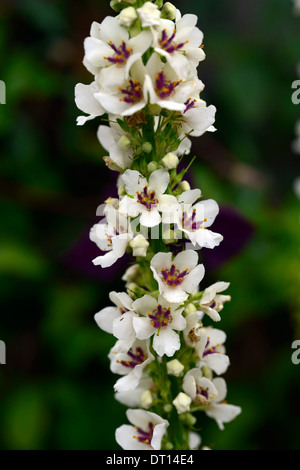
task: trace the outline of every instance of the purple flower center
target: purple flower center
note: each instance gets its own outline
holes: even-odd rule
[[[182,80],[173,82],[166,80],[165,74],[164,70],[162,71],[156,75],[155,83],[156,93],[161,99],[165,99],[172,95],[173,94],[176,87],[181,83],[182,83]]]
[[[108,244],[106,245],[109,247],[113,246],[112,245],[112,238],[121,234],[126,233],[126,232],[123,226],[120,225],[119,230],[117,230],[114,226],[112,233],[110,233],[110,234],[106,232],[105,235],[107,239]]]
[[[103,58],[114,64],[124,65],[132,53],[132,49],[126,47],[126,44],[123,40],[122,42],[119,48],[118,48],[114,45],[112,41],[108,41],[110,46],[114,52],[114,53],[113,57],[105,57]]]
[[[146,185],[143,190],[143,191],[139,193],[138,190],[136,193],[138,202],[144,205],[147,209],[148,210],[150,210],[157,206],[158,202],[158,201],[155,197],[155,191],[148,191],[148,186]]]
[[[203,387],[197,386],[196,389],[196,395],[199,395],[203,397],[207,400],[209,399],[208,389],[204,389]]]
[[[140,442],[145,443],[150,445],[153,436],[154,426],[152,422],[149,422],[148,425],[148,430],[144,431],[144,430],[136,426],[135,426],[138,436],[134,436],[132,437],[136,439]]]
[[[161,38],[159,41],[160,48],[171,54],[176,51],[182,49],[184,45],[188,42],[188,40],[184,42],[177,44],[174,41],[176,34],[176,29],[174,29],[173,33],[169,38],[168,36],[165,29],[162,32]]]
[[[169,323],[172,321],[171,311],[170,307],[166,308],[162,308],[162,307],[159,303],[157,307],[151,314],[149,312],[148,315],[151,320],[151,323],[155,328],[160,329],[161,327],[165,327]]]
[[[135,354],[131,349],[127,352],[128,358],[128,360],[116,361],[124,366],[132,369],[138,365],[143,363],[147,358],[146,354],[141,347],[136,347],[135,350]]]
[[[120,98],[120,101],[123,101],[127,103],[132,104],[139,102],[142,98],[143,96],[142,87],[139,81],[137,80],[134,81],[130,79],[128,82],[130,84],[125,88],[119,88],[119,91],[125,96],[122,98]]]
[[[188,111],[193,108],[197,108],[198,106],[194,104],[198,101],[196,99],[192,100],[190,97],[184,104],[186,107],[184,111],[183,110],[183,114],[187,112]]]
[[[168,285],[169,286],[174,287],[179,285],[183,282],[184,278],[187,274],[189,269],[187,268],[183,271],[181,272],[177,269],[175,264],[172,264],[171,268],[169,269],[161,268],[162,279],[164,283]]]
[[[204,357],[210,354],[217,353],[219,353],[222,352],[217,349],[220,345],[218,344],[215,346],[210,346],[210,342],[208,339],[203,353],[203,357]]]
[[[195,231],[201,228],[203,228],[202,225],[204,222],[208,222],[207,221],[206,217],[204,220],[199,221],[198,222],[196,218],[197,212],[195,208],[194,207],[191,218],[188,216],[187,212],[184,212],[182,216],[182,227],[190,231]]]

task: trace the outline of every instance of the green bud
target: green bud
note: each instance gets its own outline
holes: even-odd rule
[[[160,10],[162,8],[163,4],[163,0],[156,0],[155,3],[158,7]]]
[[[213,377],[213,375],[211,369],[210,369],[206,366],[202,366],[201,369],[204,377],[208,378],[210,381]]]
[[[174,447],[172,443],[168,441],[167,441],[164,446],[166,450],[172,450]]]
[[[172,3],[168,2],[166,2],[163,7],[161,13],[161,17],[165,19],[174,20],[176,19],[176,12],[177,14],[176,8]]]
[[[189,303],[184,310],[184,314],[187,315],[188,315],[197,311],[197,310],[193,303]]]
[[[142,146],[142,151],[148,154],[151,153],[152,149],[153,148],[151,143],[149,142],[145,142]]]
[[[154,115],[159,115],[161,111],[161,107],[159,105],[155,104],[150,104],[149,107],[149,111]]]
[[[157,168],[157,163],[154,161],[150,162],[147,166],[147,169],[149,173],[150,173],[156,170]]]
[[[183,180],[179,185],[179,189],[182,191],[186,191],[191,189],[190,184],[185,180]]]
[[[179,419],[183,422],[189,426],[194,426],[197,420],[191,413],[187,412],[179,416]]]
[[[118,189],[118,195],[121,197],[127,194],[126,193],[125,185],[121,185]]]
[[[166,413],[170,413],[171,412],[173,407],[172,406],[171,404],[167,404],[165,405],[164,406],[164,410]]]

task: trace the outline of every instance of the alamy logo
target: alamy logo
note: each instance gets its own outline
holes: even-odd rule
[[[292,89],[295,89],[296,91],[292,93],[292,97],[291,97],[293,104],[298,105],[300,102],[300,80],[295,80],[292,84]]]
[[[0,104],[6,104],[6,86],[4,81],[0,80]]]
[[[0,365],[2,364],[6,364],[6,346],[4,342],[0,340]]]

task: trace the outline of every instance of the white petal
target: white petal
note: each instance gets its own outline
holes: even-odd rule
[[[189,190],[185,191],[179,196],[178,201],[188,205],[192,205],[201,195],[201,193],[200,189],[191,189],[193,190]]]
[[[180,303],[184,302],[188,297],[188,294],[182,290],[183,289],[179,286],[173,287],[166,286],[164,283],[161,292],[162,294],[167,301],[174,303]]]
[[[214,353],[212,354],[208,354],[205,358],[206,365],[211,369],[218,375],[225,373],[229,365],[229,358],[227,355],[223,354]]]
[[[184,271],[187,267],[190,271],[191,270],[197,266],[198,260],[198,254],[196,251],[192,250],[185,250],[176,255],[173,262],[176,266],[176,268],[180,271]]]
[[[129,36],[127,30],[120,25],[118,19],[115,17],[108,16],[102,21],[100,30],[101,34],[101,38],[108,43],[111,41],[115,44],[116,47],[119,47],[122,41],[127,41]]]
[[[215,419],[218,425],[221,430],[224,430],[224,426],[223,423],[227,423],[231,421],[237,416],[241,413],[241,408],[238,406],[227,404],[216,404],[212,403],[206,411],[206,414],[210,417]]]
[[[135,317],[133,320],[133,327],[135,331],[137,339],[143,340],[147,339],[156,332],[155,328],[151,325],[149,318]]]
[[[108,333],[112,334],[113,330],[113,321],[120,316],[120,311],[115,307],[107,307],[95,314],[94,318],[98,326],[104,331]]]
[[[140,224],[146,227],[154,227],[160,224],[161,220],[161,217],[157,209],[153,209],[149,210],[146,209],[141,211]]]
[[[203,214],[203,218],[207,219],[203,225],[207,227],[208,227],[213,224],[214,221],[219,212],[219,207],[216,201],[212,199],[208,199],[208,200],[198,202],[194,207],[196,209],[197,213],[199,212],[201,219]]]
[[[199,246],[205,248],[212,249],[217,246],[219,246],[223,239],[222,235],[217,233],[210,230],[202,229],[198,230],[194,232],[194,238],[191,232],[190,234]]]
[[[185,278],[182,284],[182,288],[186,290],[186,292],[191,293],[195,290],[202,280],[204,276],[204,272],[205,272],[203,264],[200,264],[195,267]]]
[[[91,85],[85,85],[79,82],[75,87],[75,101],[78,108],[82,111],[90,115],[95,116],[101,116],[105,111],[104,109],[94,96],[97,91],[99,91],[97,86],[94,81]]]
[[[114,252],[113,251],[109,251],[109,252],[102,256],[99,256],[92,260],[93,264],[95,265],[99,265],[103,268],[112,266],[117,260],[118,258]]]
[[[133,322],[133,321],[136,317],[136,314],[132,312],[128,312],[122,315],[121,315],[113,321],[113,335],[117,338],[121,340],[126,340],[130,338],[134,335]]]
[[[156,352],[159,356],[163,356],[165,353],[169,357],[173,356],[176,351],[180,349],[180,342],[179,335],[174,331],[170,328],[163,329],[163,328],[159,330],[159,334],[156,334],[153,339],[153,347]]]
[[[164,193],[168,186],[170,178],[169,172],[163,169],[159,169],[152,172],[149,179],[149,185],[151,189],[155,191],[157,197]]]
[[[132,437],[136,435],[136,431],[134,427],[129,425],[123,425],[116,429],[115,436],[116,441],[122,449],[127,450],[150,450],[151,448],[150,446],[137,440],[138,439],[136,439]]]
[[[132,307],[135,311],[146,316],[148,312],[150,313],[154,310],[155,310],[157,306],[157,302],[155,298],[149,295],[144,295],[144,296],[140,298],[133,302]]]

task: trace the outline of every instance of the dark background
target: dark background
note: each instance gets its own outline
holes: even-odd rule
[[[99,254],[88,238],[88,231],[95,220],[96,208],[108,195],[115,196],[115,175],[105,167],[102,158],[104,154],[95,134],[100,120],[88,122],[84,127],[76,127],[76,116],[81,113],[74,104],[74,87],[77,82],[90,83],[93,77],[82,66],[83,44],[93,20],[100,22],[107,15],[115,15],[108,1],[48,0],[5,1],[0,0],[0,79],[5,81],[7,89],[6,105],[0,105],[1,158],[0,163],[0,281],[1,303],[0,337],[7,345],[7,364],[0,366],[0,448],[5,449],[115,449],[114,429],[126,422],[125,407],[114,400],[112,387],[117,377],[110,372],[107,355],[115,339],[98,329],[93,314],[109,304],[109,290],[124,290],[120,276],[126,267],[126,260],[122,260],[109,270],[95,269],[90,261]],[[218,200],[221,210],[213,229],[226,237],[219,249],[202,251],[207,273],[202,288],[218,280],[230,281],[231,303],[225,305],[219,327],[227,332],[227,350],[232,363],[225,377],[228,383],[228,402],[242,406],[243,413],[221,432],[214,421],[199,414],[199,425],[204,444],[216,449],[299,449],[299,367],[291,362],[292,342],[300,337],[299,201],[293,192],[293,182],[300,174],[299,157],[291,152],[291,145],[300,108],[291,103],[291,84],[296,78],[296,63],[300,62],[299,19],[292,15],[292,2],[285,0],[187,0],[174,2],[183,13],[196,13],[205,36],[204,42],[207,59],[199,66],[199,76],[206,85],[202,98],[217,107],[216,125],[218,132],[194,140],[192,153],[198,156],[190,173],[194,187],[200,187],[204,197]]]

